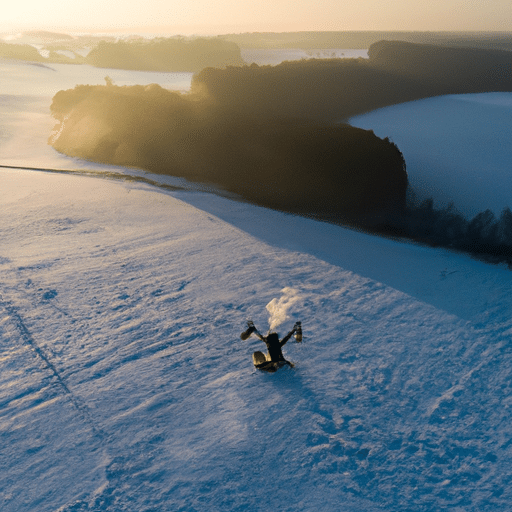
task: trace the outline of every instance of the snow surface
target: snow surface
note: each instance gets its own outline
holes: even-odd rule
[[[469,219],[489,208],[498,218],[505,207],[512,207],[512,141],[510,135],[512,128],[512,92],[490,93],[449,95],[408,102],[379,109],[350,119],[351,125],[367,129],[371,129],[380,137],[388,137],[395,142],[402,152],[406,161],[409,181],[415,192],[421,198],[433,197],[436,205],[445,206],[451,203]]]
[[[471,260],[465,256],[397,242],[199,192],[165,190],[138,183],[6,169],[0,173],[0,368],[0,434],[1,438],[0,503],[1,511],[58,511],[293,510],[350,511],[507,510],[511,501],[511,441],[510,386],[512,369],[510,271]],[[265,347],[254,337],[244,343],[238,338],[248,317],[262,330],[268,326],[267,303],[282,296],[285,287],[295,290],[289,321],[281,326],[282,335],[298,319],[303,320],[304,343],[288,342],[283,352],[297,367],[266,375],[252,368],[251,352]]]

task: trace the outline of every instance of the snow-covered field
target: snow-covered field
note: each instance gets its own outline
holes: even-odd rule
[[[401,150],[406,161],[410,183],[419,197],[435,199],[436,205],[445,206],[451,203],[469,219],[489,208],[498,218],[504,207],[512,207],[512,140],[510,136],[512,129],[512,92],[450,95],[419,100],[383,108],[352,118],[349,122],[355,126],[372,130],[380,137],[390,137]]]
[[[512,501],[512,424],[511,271],[452,253],[375,237],[328,224],[284,214],[192,189],[170,190],[134,181],[33,171],[0,168],[0,511],[5,512],[344,511],[506,511]],[[11,69],[1,87],[0,164],[80,169],[140,176],[141,172],[85,163],[58,155],[45,145],[49,121],[47,92],[64,72],[23,65]],[[267,303],[285,296],[293,298],[288,317],[277,329],[284,335],[296,320],[303,320],[304,343],[288,342],[283,352],[296,366],[270,375],[253,369],[251,352],[265,348],[255,337],[243,343],[238,336],[250,317],[263,332],[268,325]],[[169,184],[184,184],[164,177],[145,176]],[[16,80],[27,85],[17,95]]]
[[[512,375],[510,271],[446,252],[386,240],[199,192],[167,191],[136,183],[5,169],[0,175],[0,325],[1,431],[0,508],[7,512],[33,511],[318,510],[507,510],[512,500],[510,383]],[[255,337],[243,343],[238,337],[249,317],[263,330],[268,324],[267,302],[281,297],[285,288],[293,288],[296,301],[280,330],[283,334],[298,318],[304,322],[304,343],[289,342],[284,353],[297,367],[266,375],[252,368],[251,352],[264,347]]]

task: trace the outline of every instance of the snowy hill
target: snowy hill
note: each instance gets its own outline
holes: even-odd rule
[[[138,183],[4,169],[0,174],[0,436],[0,509],[6,512],[258,510],[301,511],[508,510],[512,498],[510,385],[512,375],[510,271],[444,251],[400,243],[194,191],[168,191]],[[265,375],[252,367],[251,353],[265,347],[254,337],[243,343],[238,337],[248,317],[263,331],[268,325],[267,303],[289,292],[295,301],[279,331],[283,335],[298,318],[304,323],[304,343],[288,342],[283,352],[297,367]]]

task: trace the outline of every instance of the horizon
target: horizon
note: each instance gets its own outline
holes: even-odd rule
[[[298,3],[287,0],[278,3],[262,0],[257,7],[247,1],[222,0],[214,4],[206,0],[196,0],[193,5],[182,3],[176,0],[164,3],[160,0],[148,0],[141,13],[140,3],[133,0],[124,0],[121,6],[106,3],[100,0],[77,4],[64,0],[20,0],[4,7],[0,24],[0,33],[15,33],[31,31],[41,31],[75,33],[144,33],[148,34],[217,35],[231,33],[266,32],[392,31],[415,32],[511,32],[510,21],[512,17],[512,3],[504,0],[498,0],[490,7],[484,0],[462,6],[457,0],[436,0],[428,2],[405,0],[385,5],[379,0],[363,0],[357,4],[328,0]]]
[[[26,36],[39,34],[58,35],[64,35],[74,37],[121,37],[138,36],[149,39],[160,37],[211,37],[231,35],[258,34],[292,34],[337,33],[356,34],[375,33],[431,34],[496,36],[494,35],[512,36],[512,30],[395,30],[290,30],[276,31],[278,30],[244,31],[235,32],[231,31],[185,31],[175,30],[171,27],[167,29],[163,27],[129,27],[106,30],[101,29],[81,30],[61,28],[33,27],[5,30],[0,27],[0,40],[7,42],[16,42],[16,39]]]

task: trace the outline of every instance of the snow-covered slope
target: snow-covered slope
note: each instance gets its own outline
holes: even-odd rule
[[[510,384],[512,375],[510,271],[478,262],[464,256],[383,239],[203,193],[165,190],[141,184],[36,172],[3,170],[0,175],[0,510],[7,512],[258,510],[301,511],[508,510],[512,498]],[[238,337],[249,317],[264,331],[268,323],[267,303],[283,294],[290,287],[298,300],[290,310],[290,318],[278,329],[283,335],[298,318],[304,323],[304,343],[288,342],[283,352],[297,366],[271,375],[253,369],[250,353],[264,347],[255,337],[243,343]]]

